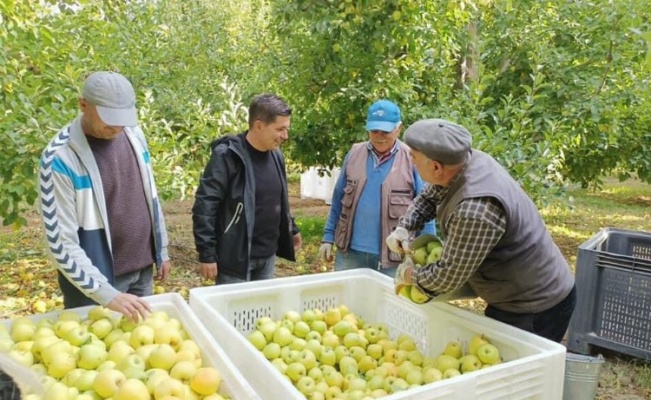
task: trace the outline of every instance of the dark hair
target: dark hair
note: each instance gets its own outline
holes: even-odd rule
[[[278,116],[290,116],[292,112],[291,108],[286,103],[282,98],[274,94],[262,94],[254,97],[249,106],[249,120],[248,118],[249,127],[252,127],[254,122],[259,119],[261,121],[266,125],[273,123]]]

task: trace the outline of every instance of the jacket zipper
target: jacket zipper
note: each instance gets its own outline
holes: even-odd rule
[[[239,221],[241,213],[243,209],[243,203],[239,202],[236,207],[235,213],[225,230],[224,233],[227,233],[233,224],[235,224]]]

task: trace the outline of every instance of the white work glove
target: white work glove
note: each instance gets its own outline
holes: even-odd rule
[[[329,243],[325,242],[320,246],[319,253],[320,255],[323,260],[328,262],[332,261],[333,257],[332,256],[332,243]]]
[[[407,253],[409,250],[409,232],[405,228],[401,227],[397,227],[386,239],[386,243],[389,249],[394,252],[400,254]]]
[[[399,294],[403,287],[412,285],[413,283],[411,276],[407,280],[407,271],[411,270],[413,275],[414,266],[413,261],[408,255],[401,264],[397,268],[396,273],[394,279],[395,293]]]

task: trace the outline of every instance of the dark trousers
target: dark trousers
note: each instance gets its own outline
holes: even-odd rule
[[[574,309],[576,304],[576,286],[574,286],[568,296],[558,304],[550,309],[540,312],[523,314],[504,311],[489,305],[484,312],[486,316],[535,334],[560,343],[566,332]]]
[[[253,258],[249,260],[247,278],[243,279],[236,276],[218,272],[216,280],[216,284],[227,284],[270,279],[274,278],[275,268],[275,255],[265,258]]]

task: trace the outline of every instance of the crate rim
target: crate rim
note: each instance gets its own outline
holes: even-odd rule
[[[597,232],[591,237],[578,246],[580,250],[595,250],[595,246],[599,243],[608,238],[611,233],[621,233],[634,235],[639,236],[648,235],[651,239],[651,232],[635,230],[613,227],[606,227],[601,229]],[[602,253],[617,254],[611,252],[601,251]]]

